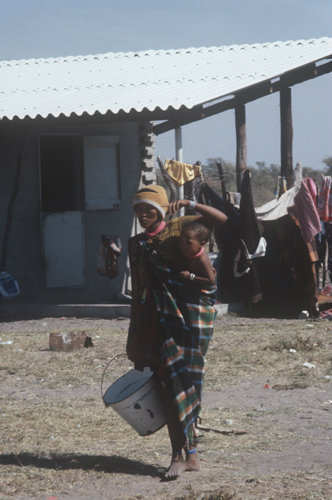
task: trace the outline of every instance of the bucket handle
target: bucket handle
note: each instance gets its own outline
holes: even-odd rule
[[[105,406],[105,407],[109,406],[105,403],[104,398],[103,385],[105,374],[108,368],[112,361],[116,360],[118,357],[123,356],[127,356],[126,352],[121,354],[117,354],[112,357],[108,362],[105,367],[103,373],[101,380],[101,396]]]

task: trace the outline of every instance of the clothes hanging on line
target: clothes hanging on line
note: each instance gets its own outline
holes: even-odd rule
[[[317,205],[318,213],[322,221],[332,221],[332,193],[331,188],[332,180],[331,176],[324,176],[323,181],[318,197]]]
[[[226,191],[226,198],[231,204],[236,206],[240,206],[241,198],[241,194],[237,192],[234,192]]]
[[[332,283],[332,223],[330,222],[325,222],[324,225],[326,236],[326,240],[328,248],[328,256],[327,265],[329,273],[330,280]]]
[[[201,176],[197,176],[192,180],[187,182],[183,185],[184,191],[184,199],[188,199],[196,202],[198,201],[198,197],[201,187],[202,183],[204,182]]]
[[[309,192],[311,196],[315,206],[317,209],[317,187],[315,182],[312,178],[308,177],[309,178],[305,178],[304,181],[305,182]]]
[[[173,160],[165,160],[164,164],[164,168],[170,177],[177,186],[181,186],[187,182],[192,180],[198,176],[202,176],[202,170],[200,165],[196,164],[193,165]]]
[[[220,251],[220,257],[218,260],[217,277],[218,293],[218,299],[225,303],[240,302],[244,302],[248,304],[253,304],[259,302],[262,298],[261,290],[259,280],[257,275],[255,262],[248,263],[245,254],[243,245],[241,245],[241,238],[246,241],[246,246],[253,254],[257,248],[261,235],[251,228],[243,231],[243,224],[241,221],[240,210],[234,206],[227,200],[221,197],[208,185],[204,183],[198,200],[225,212],[229,220],[221,227],[215,228],[214,233],[216,242]],[[249,199],[247,204],[245,199],[252,187],[250,185],[241,192],[244,203],[248,208],[252,198]],[[239,259],[236,265],[236,276],[234,273],[234,261],[240,248],[240,252]],[[249,271],[241,273],[249,267]],[[252,226],[256,228],[256,222]],[[245,209],[241,215],[244,215]]]
[[[287,186],[286,177],[284,176],[278,176],[277,185],[274,193],[276,198],[278,198],[287,191]]]
[[[294,205],[289,207],[288,211],[291,216],[295,216],[299,223],[300,230],[305,242],[307,243],[313,239],[321,230],[321,225],[319,215],[317,211],[316,206],[310,193],[305,180],[303,180],[299,190],[294,198]]]

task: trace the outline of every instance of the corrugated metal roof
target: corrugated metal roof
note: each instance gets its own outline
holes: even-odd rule
[[[29,118],[76,114],[80,116],[85,112],[91,115],[97,112],[104,114],[109,111],[113,113],[148,110],[172,108],[176,110],[183,106],[190,109],[197,105],[209,102],[262,82],[270,80],[301,66],[331,57],[332,53],[332,38],[325,38],[246,45],[193,48],[174,50],[153,50],[141,52],[116,53],[71,57],[4,61],[0,62],[0,118]]]

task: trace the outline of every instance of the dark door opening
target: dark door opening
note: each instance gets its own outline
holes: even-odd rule
[[[82,210],[83,206],[82,153],[82,137],[74,135],[44,135],[40,137],[40,160],[41,182],[41,200],[42,212],[60,212]]]

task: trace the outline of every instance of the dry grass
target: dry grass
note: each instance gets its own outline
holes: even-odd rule
[[[235,318],[234,322],[221,319],[216,322],[217,326],[207,355],[208,367],[205,382],[205,388],[222,389],[223,385],[235,384],[240,379],[244,379],[252,377],[266,377],[266,380],[273,379],[284,380],[290,388],[316,386],[320,386],[324,381],[324,376],[330,374],[332,356],[331,349],[331,326],[329,322],[320,320],[311,322],[291,320],[255,320],[242,322]],[[303,363],[315,364],[315,370],[311,370],[305,367]],[[297,352],[290,352],[292,348]]]
[[[48,351],[49,333],[71,331],[75,330],[73,321],[73,327],[67,326],[62,328],[61,322],[57,322],[57,326],[49,328],[53,322],[46,320],[38,325],[39,329],[35,329],[35,322],[19,322],[19,328],[0,335],[4,340],[9,339],[13,342],[11,346],[0,346],[6,353],[6,357],[1,361],[2,379],[8,374],[23,377],[32,376],[43,382],[50,388],[67,385],[76,386],[84,384],[90,385],[101,379],[101,375],[109,358],[117,355],[124,356],[124,346],[128,325],[126,321],[115,322],[111,330],[89,325],[89,320],[84,327],[84,331],[93,338],[94,347],[68,353]],[[111,368],[116,374],[120,372],[121,364],[115,361]],[[125,362],[128,367],[130,362]]]
[[[272,499],[287,498],[302,500],[327,499],[329,486],[326,475],[312,477],[306,470],[303,474],[263,476],[258,480],[246,476],[236,465],[239,456],[262,453],[273,449],[282,451],[289,441],[296,439],[290,432],[271,427],[271,422],[281,411],[286,417],[294,414],[295,408],[277,408],[263,412],[241,408],[205,407],[202,417],[213,427],[225,426],[225,420],[232,420],[234,428],[244,430],[246,434],[235,437],[209,432],[201,432],[202,449],[201,458],[202,470],[208,470],[208,474],[202,476],[199,484],[190,488],[184,478],[181,492],[160,486],[159,478],[169,459],[169,446],[166,428],[147,438],[141,438],[111,409],[103,407],[100,392],[100,383],[106,364],[112,359],[105,378],[105,387],[128,370],[131,365],[124,356],[128,321],[47,320],[10,323],[0,326],[1,373],[0,380],[2,391],[0,402],[1,440],[1,499],[42,498],[46,495],[67,493],[83,484],[92,485],[102,484],[111,476],[113,495],[104,498],[152,498],[182,500]],[[330,326],[327,322],[247,320],[234,317],[217,319],[214,337],[207,357],[206,387],[215,391],[234,386],[242,380],[253,378],[276,381],[287,389],[299,387],[323,387],[327,380],[324,376],[330,374],[331,349]],[[82,329],[93,338],[94,347],[67,353],[48,352],[48,333]],[[123,483],[129,478],[142,479],[154,485],[156,496],[128,491],[127,497],[123,493]],[[315,365],[314,370],[303,367],[305,361]],[[291,497],[282,497],[281,492],[291,492]],[[220,479],[221,467],[224,472]]]

